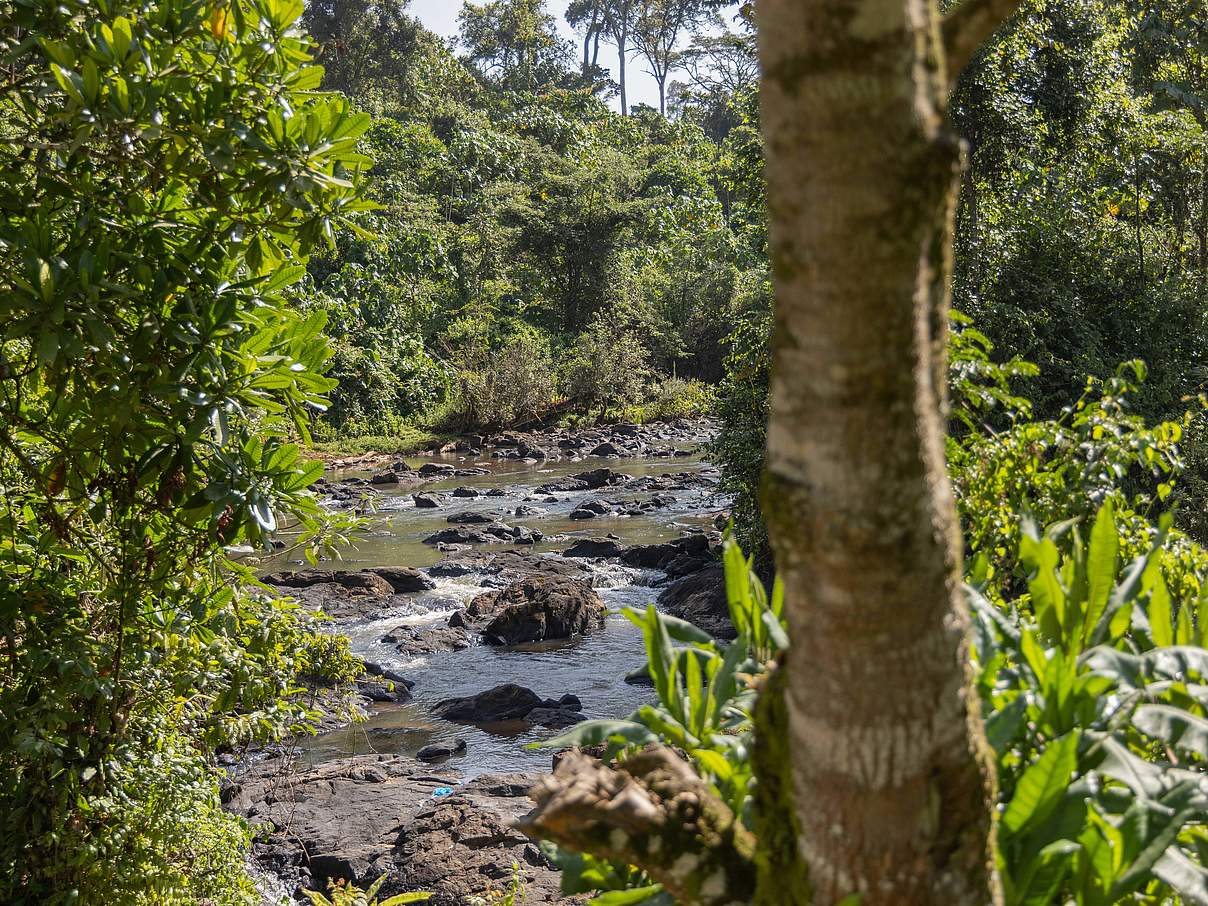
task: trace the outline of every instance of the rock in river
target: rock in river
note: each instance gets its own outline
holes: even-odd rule
[[[466,628],[481,632],[485,641],[492,644],[511,645],[543,640],[567,638],[603,626],[605,609],[602,600],[592,588],[584,583],[562,578],[530,576],[503,589],[484,593],[474,598],[467,607],[450,617],[450,626]]]
[[[442,760],[467,751],[467,744],[464,739],[458,738],[451,744],[431,744],[423,747],[415,754],[418,760],[426,762],[433,762]]]
[[[718,638],[731,639],[737,635],[730,619],[726,593],[724,568],[717,562],[676,581],[663,590],[658,599],[659,607],[665,612],[690,622]]]
[[[563,556],[571,558],[617,558],[622,556],[627,548],[617,540],[602,538],[586,538],[575,542],[572,546],[563,552]]]
[[[544,707],[545,701],[530,689],[508,683],[472,696],[443,700],[433,707],[432,712],[434,716],[461,723],[491,723],[523,719],[534,709]]]

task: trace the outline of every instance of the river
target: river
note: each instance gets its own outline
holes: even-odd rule
[[[482,727],[455,724],[431,717],[430,708],[443,699],[474,694],[504,683],[516,683],[552,699],[571,692],[582,700],[586,718],[621,718],[653,697],[650,688],[626,684],[624,677],[645,662],[640,633],[620,611],[626,607],[642,608],[655,600],[665,576],[660,571],[629,568],[613,560],[589,560],[590,581],[610,610],[603,629],[575,639],[504,648],[479,644],[461,651],[406,658],[380,639],[398,624],[444,625],[452,613],[480,593],[504,584],[498,577],[477,572],[456,576],[433,575],[437,588],[404,597],[398,607],[373,620],[336,623],[335,628],[349,636],[354,653],[414,680],[410,702],[372,706],[367,720],[302,742],[302,761],[311,764],[368,752],[412,755],[426,745],[464,739],[468,749],[446,763],[468,779],[485,773],[549,770],[550,752],[526,747],[558,734],[519,722]],[[388,566],[433,567],[445,553],[422,539],[449,526],[449,515],[468,511],[500,514],[504,522],[541,531],[546,537],[536,545],[493,544],[480,547],[493,552],[511,548],[557,558],[576,539],[612,536],[629,545],[669,540],[709,526],[727,502],[715,491],[716,471],[702,458],[698,436],[690,454],[672,458],[641,456],[531,462],[448,455],[407,460],[413,468],[432,461],[488,469],[487,474],[457,478],[381,493],[369,527],[337,566],[348,569]],[[535,492],[536,488],[594,468],[608,468],[635,478],[665,478],[658,508],[640,509],[656,493],[619,486],[595,491]],[[616,501],[629,513],[576,521],[569,515],[580,503],[593,498]],[[478,492],[479,497],[447,497],[441,508],[417,509],[411,495],[416,491],[449,495],[458,487]],[[335,481],[369,474],[343,472],[328,476]]]

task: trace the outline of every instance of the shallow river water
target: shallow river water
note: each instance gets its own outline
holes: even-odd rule
[[[451,614],[477,594],[504,583],[496,576],[472,573],[454,578],[435,576],[436,589],[406,597],[406,603],[382,619],[336,624],[351,640],[354,653],[415,680],[411,701],[403,705],[375,705],[368,720],[303,742],[304,760],[311,763],[367,752],[413,754],[429,743],[466,739],[467,752],[446,762],[469,778],[483,773],[548,770],[551,752],[526,748],[529,743],[553,737],[558,733],[518,723],[479,727],[455,724],[431,717],[430,707],[445,698],[471,695],[508,682],[528,687],[543,697],[555,698],[569,692],[581,698],[586,718],[621,718],[652,697],[650,689],[624,683],[625,675],[645,662],[640,633],[620,612],[623,607],[642,608],[656,599],[662,572],[630,568],[613,561],[586,561],[592,566],[591,581],[610,611],[604,628],[580,638],[508,648],[480,645],[458,652],[442,652],[409,659],[379,640],[400,623],[443,625]],[[612,535],[627,544],[666,541],[709,524],[726,502],[710,487],[676,485],[673,504],[638,515],[572,520],[568,514],[582,501],[593,498],[638,502],[652,495],[620,486],[596,491],[556,492],[556,503],[532,489],[593,468],[606,467],[637,477],[689,474],[712,478],[715,471],[696,454],[689,457],[604,459],[534,463],[478,458],[445,457],[435,460],[488,468],[488,475],[452,479],[381,495],[370,530],[344,556],[339,568],[354,569],[379,566],[430,567],[444,555],[421,539],[448,526],[448,515],[469,510],[496,512],[504,522],[539,530],[547,537],[540,543],[515,549],[555,556],[579,538]],[[416,509],[411,494],[417,490],[447,494],[456,488],[472,488],[482,493],[501,488],[504,496],[447,499],[440,509]],[[521,505],[540,509],[537,515],[515,516]],[[493,543],[479,548],[499,552],[514,546]],[[434,460],[408,460],[414,467]]]

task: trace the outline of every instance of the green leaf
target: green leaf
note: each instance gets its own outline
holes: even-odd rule
[[[1088,586],[1086,606],[1083,623],[1083,645],[1089,644],[1093,631],[1106,611],[1116,580],[1118,564],[1119,540],[1113,505],[1110,500],[1099,510],[1092,530],[1087,560],[1087,576]]]
[[[1193,752],[1204,758],[1208,758],[1208,721],[1182,709],[1167,705],[1148,704],[1138,707],[1133,716],[1133,724],[1140,730],[1176,748]]]
[[[1064,796],[1077,763],[1077,751],[1080,740],[1080,732],[1075,730],[1049,745],[1036,762],[1027,768],[1016,785],[1014,794],[1003,815],[1001,826],[1007,836],[1018,836],[1046,819]]]

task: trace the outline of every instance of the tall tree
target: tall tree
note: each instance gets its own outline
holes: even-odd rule
[[[620,110],[623,116],[628,113],[626,68],[635,11],[635,0],[606,0],[605,15],[605,30],[618,52],[618,82],[620,93]]]
[[[993,887],[985,746],[976,698],[966,685],[968,616],[961,586],[959,531],[944,461],[945,355],[959,146],[944,123],[950,79],[1017,3],[1012,0],[967,0],[942,22],[934,0],[765,0],[757,6],[764,77],[762,99],[776,301],[764,507],[791,630],[786,699],[797,822],[816,902],[833,903],[858,892],[864,904],[984,903]]]
[[[676,63],[678,45],[682,37],[704,17],[705,9],[702,0],[642,0],[637,5],[632,36],[635,49],[645,60],[659,88],[659,112],[666,114],[666,89],[669,76]]]
[[[544,0],[495,0],[482,4],[467,2],[459,15],[460,41],[467,51],[470,60],[486,76],[506,90],[529,91],[560,81],[566,74],[568,48],[558,35],[554,18],[544,11]]]
[[[863,906],[1002,902],[993,867],[990,770],[976,697],[967,686],[967,611],[961,588],[959,533],[944,464],[945,344],[959,147],[945,126],[950,79],[1017,6],[1017,0],[968,0],[941,20],[936,0],[762,0],[758,7],[771,238],[776,294],[765,507],[793,641],[785,666],[763,692],[756,734],[778,754],[761,759],[756,840],[697,777],[666,750],[652,749],[623,763],[623,772],[575,760],[540,787],[528,830],[644,869],[681,904],[836,904],[856,895]]]
[[[585,78],[589,77],[598,65],[599,49],[606,22],[606,0],[574,0],[568,5],[565,15],[567,23],[583,35],[583,52],[581,73]]]

